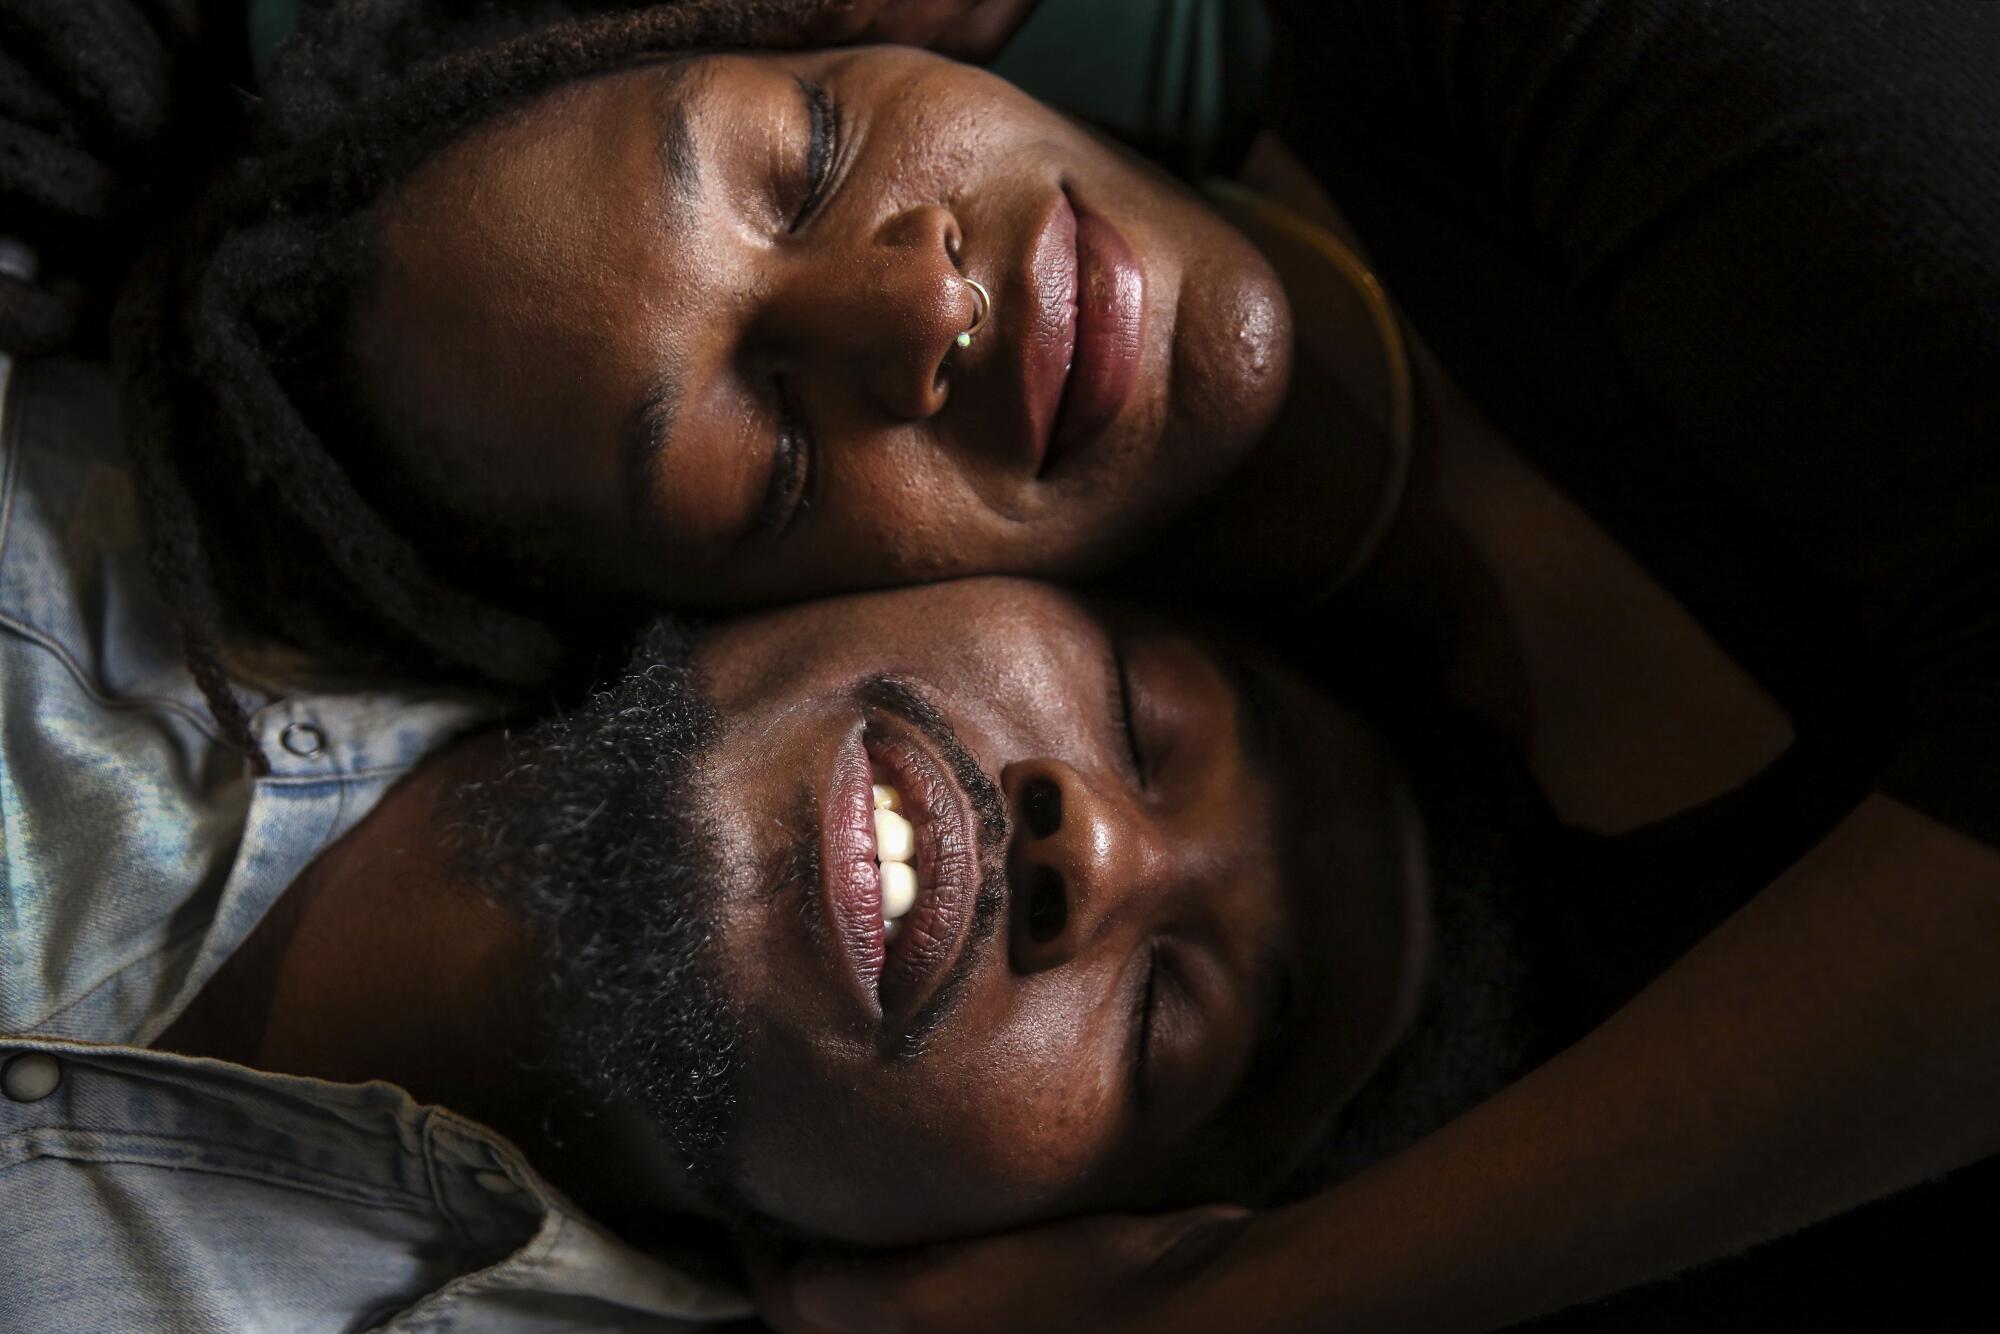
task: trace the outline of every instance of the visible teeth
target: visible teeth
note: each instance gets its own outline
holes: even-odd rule
[[[879,807],[873,812],[877,857],[882,862],[907,862],[912,858],[914,847],[913,826],[895,811]]]
[[[902,807],[901,796],[892,785],[872,784],[872,802],[885,941],[894,941],[900,929],[900,920],[913,908],[917,895],[917,877],[910,862],[914,854],[914,830],[910,822],[898,813]]]
[[[904,916],[915,903],[917,892],[917,882],[914,870],[906,863],[890,861],[880,864],[881,912],[885,919],[893,921]]]

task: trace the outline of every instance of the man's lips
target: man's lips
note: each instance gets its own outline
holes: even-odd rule
[[[828,781],[821,795],[820,822],[822,896],[834,949],[848,963],[839,970],[854,974],[862,1001],[872,1011],[879,1010],[878,982],[883,966],[885,948],[871,800],[872,767],[865,743],[865,721],[857,720],[833,751]]]
[[[836,746],[821,807],[822,896],[839,970],[851,976],[867,1011],[881,1019],[886,1032],[903,1027],[921,1010],[968,942],[980,880],[980,864],[969,800],[947,766],[917,729],[885,710],[870,708]],[[903,799],[903,814],[914,827],[917,897],[894,941],[885,940],[871,792],[875,782],[894,786]]]

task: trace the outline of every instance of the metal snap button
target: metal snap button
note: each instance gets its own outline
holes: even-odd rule
[[[33,249],[13,236],[0,235],[0,273],[27,282],[33,282],[37,278],[39,267],[37,254]]]
[[[61,1066],[55,1058],[45,1053],[32,1052],[22,1054],[9,1061],[0,1073],[0,1090],[8,1099],[18,1103],[32,1103],[49,1096],[61,1083]]]
[[[286,751],[300,758],[311,758],[320,754],[325,748],[326,738],[323,731],[312,723],[294,722],[284,728],[280,736],[280,744]]]
[[[474,1179],[477,1184],[489,1192],[498,1195],[512,1194],[520,1189],[518,1183],[505,1173],[491,1170],[475,1172]]]

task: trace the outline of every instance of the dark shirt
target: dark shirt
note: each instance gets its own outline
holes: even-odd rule
[[[1513,441],[1623,541],[1803,723],[1848,713],[1858,693],[1898,734],[1878,782],[1888,793],[1990,844],[2000,845],[2000,193],[2000,5],[1859,0],[1543,0],[1280,0],[1281,50],[1294,56],[1277,108],[1280,127],[1354,222],[1393,293],[1460,383]]]
[[[1652,572],[1790,713],[1799,739],[1794,751],[1742,790],[1624,839],[1567,839],[1560,886],[1592,887],[1552,902],[1576,976],[1578,1028],[1608,1013],[1804,852],[1869,790],[1880,790],[1989,845],[2000,846],[2000,4],[1825,0],[1271,0],[1281,39],[1272,118],[1350,218],[1393,294],[1451,373],[1508,438]],[[2000,1271],[1989,1258],[2000,1229],[2000,1173],[1988,1164],[1702,1271],[1548,1323],[1549,1329],[1987,1329]]]

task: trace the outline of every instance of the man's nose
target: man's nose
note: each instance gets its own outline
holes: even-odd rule
[[[898,420],[921,420],[941,411],[948,394],[946,364],[958,337],[974,323],[975,299],[954,262],[961,240],[955,219],[945,208],[924,204],[889,217],[858,244],[831,243],[813,251],[790,273],[768,312],[781,343],[802,366],[825,372],[834,383],[858,387],[876,410]]]
[[[1199,878],[1198,849],[1178,846],[1140,805],[1120,791],[1099,788],[1063,762],[1035,760],[1008,766],[1001,779],[1017,818],[1009,867],[1012,889],[1009,956],[1018,971],[1031,972],[1062,966],[1108,933],[1144,931],[1157,916],[1171,912]]]

